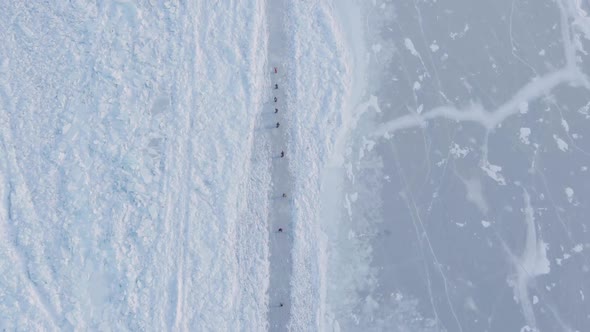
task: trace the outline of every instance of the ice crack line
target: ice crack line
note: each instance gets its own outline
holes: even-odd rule
[[[387,138],[392,134],[397,131],[426,125],[428,121],[442,118],[459,122],[472,122],[480,125],[490,132],[505,120],[519,112],[519,106],[524,103],[528,103],[547,94],[560,85],[568,83],[572,85],[582,86],[590,91],[590,80],[577,66],[575,60],[576,47],[572,39],[572,32],[568,24],[568,18],[573,15],[557,0],[558,6],[561,12],[561,25],[564,51],[566,63],[564,67],[539,77],[535,77],[519,90],[507,101],[498,108],[492,111],[485,110],[481,105],[474,103],[468,107],[460,109],[453,106],[441,106],[422,113],[412,113],[401,116],[377,127],[373,135]]]

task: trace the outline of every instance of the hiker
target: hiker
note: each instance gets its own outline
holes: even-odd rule
[[[284,151],[281,151],[281,153],[280,157],[283,158],[284,156]]]
[[[279,307],[283,307],[285,305],[283,303],[279,303]]]
[[[275,114],[278,113],[278,108],[275,108],[275,113],[274,111]]]
[[[283,230],[284,229],[280,228],[278,230],[279,233],[283,232]]]
[[[278,99],[276,98],[278,97],[274,97],[274,102],[276,103]]]
[[[280,124],[278,121],[276,124],[276,128],[279,128]]]
[[[275,89],[278,89],[278,84],[275,84]]]
[[[283,193],[282,196],[284,198],[288,197],[287,196],[286,193]]]
[[[277,67],[274,67],[274,72],[276,75],[277,71]]]

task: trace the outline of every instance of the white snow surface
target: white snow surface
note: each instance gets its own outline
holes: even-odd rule
[[[253,136],[266,94],[266,26],[262,1],[201,1],[180,5],[172,3],[111,1],[99,2],[1,2],[0,7],[0,238],[0,330],[54,331],[65,330],[158,330],[262,330],[267,326],[268,232],[265,221],[268,208],[269,152],[253,145]]]

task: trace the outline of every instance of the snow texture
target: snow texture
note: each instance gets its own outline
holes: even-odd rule
[[[7,330],[261,330],[267,326],[269,268],[267,227],[270,154],[253,138],[269,85],[266,64],[267,24],[261,10],[265,2],[250,0],[237,3],[204,1],[179,4],[168,2],[3,2],[0,6],[1,59],[0,80],[0,236],[0,328]]]

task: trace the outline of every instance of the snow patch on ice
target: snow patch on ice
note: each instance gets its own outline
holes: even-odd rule
[[[407,50],[410,51],[411,54],[417,57],[419,57],[419,53],[417,52],[411,39],[407,38],[404,39],[404,44]]]
[[[561,121],[562,126],[566,132],[569,132],[570,128],[569,130],[569,125],[567,121],[566,120],[562,118]]]
[[[564,152],[568,151],[569,146],[568,145],[566,142],[555,134],[554,133],[553,137],[559,149]]]
[[[566,187],[565,190],[564,190],[567,197],[567,199],[569,203],[573,203],[574,197],[574,190],[570,187]]]
[[[502,169],[502,167],[497,165],[490,164],[489,161],[485,160],[481,166],[480,168],[492,179],[495,181],[500,185],[506,185],[506,182],[503,176],[499,173]]]
[[[458,32],[452,32],[448,35],[452,38],[451,39],[455,40],[455,39],[464,37],[467,32],[468,32],[470,28],[468,24],[465,24],[463,30],[464,31]]]
[[[526,235],[523,252],[520,256],[514,255],[504,244],[504,248],[507,252],[512,263],[515,273],[512,278],[507,279],[508,284],[513,288],[515,301],[520,304],[523,313],[528,326],[536,327],[536,319],[532,304],[529,298],[529,288],[533,279],[538,276],[550,273],[550,262],[547,257],[547,253],[548,245],[542,241],[541,237],[537,233],[534,212],[528,192],[523,187],[524,213],[524,222],[526,226]]]
[[[466,157],[470,151],[470,149],[468,148],[463,148],[456,143],[453,143],[453,145],[450,149],[449,151],[450,155],[457,159]]]
[[[430,48],[433,53],[436,53],[439,49],[439,47],[436,41],[436,40],[431,43]]]
[[[590,119],[590,102],[588,102],[588,103],[578,109],[577,112],[585,116],[586,119]]]
[[[520,127],[520,132],[519,137],[522,143],[528,145],[530,144],[529,137],[531,133],[531,129],[526,127],[522,127],[521,129]]]

